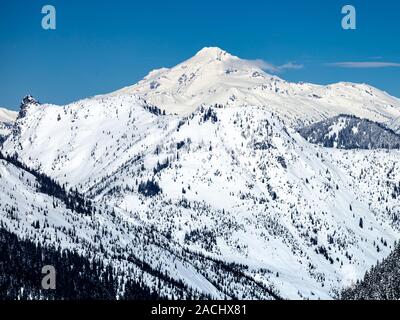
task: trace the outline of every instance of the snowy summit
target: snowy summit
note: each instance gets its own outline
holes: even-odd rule
[[[274,75],[270,75],[261,69],[258,62],[238,58],[221,49],[214,47],[201,49],[196,55],[172,68],[164,68],[152,71],[141,81],[136,84],[114,92],[111,96],[123,94],[139,94],[152,104],[161,106],[169,112],[186,115],[192,112],[201,105],[211,105],[220,104],[226,106],[265,106],[269,111],[278,113],[295,125],[319,121],[329,117],[341,114],[349,114],[379,122],[387,123],[400,116],[400,100],[382,91],[364,84],[340,83],[323,86],[306,83],[290,83]]]

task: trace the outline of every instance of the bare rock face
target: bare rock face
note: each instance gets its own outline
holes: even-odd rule
[[[24,118],[26,115],[27,109],[32,105],[37,105],[41,104],[33,97],[34,96],[28,95],[24,97],[21,102],[20,111],[18,115],[18,119],[20,118]]]

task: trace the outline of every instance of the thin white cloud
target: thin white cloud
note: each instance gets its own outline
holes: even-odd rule
[[[265,71],[269,72],[278,73],[282,72],[286,70],[298,70],[303,68],[304,67],[302,64],[298,64],[291,62],[286,63],[282,65],[278,65],[278,66],[261,59],[258,59],[254,60],[246,60],[255,66]]]
[[[396,67],[400,67],[400,63],[390,62],[368,61],[370,62],[343,62],[329,63],[328,65],[330,66],[344,68],[357,68],[361,69],[362,68],[381,68]]]
[[[289,62],[283,65],[278,67],[279,70],[296,70],[303,69],[304,66],[302,64],[298,64],[291,62]]]

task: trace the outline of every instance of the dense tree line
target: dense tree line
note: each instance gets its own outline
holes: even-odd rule
[[[397,243],[391,254],[381,262],[367,271],[362,281],[358,281],[355,285],[342,291],[341,298],[345,300],[400,300],[400,243]]]
[[[149,105],[145,105],[147,106],[144,106],[144,109],[157,116],[163,115],[164,117],[166,114],[165,110],[162,110],[156,106]]]
[[[217,114],[216,113],[212,108],[204,109],[203,105],[200,110],[200,111],[203,115],[202,118],[203,122],[208,122],[206,121],[211,120],[212,123],[216,123],[218,120]]]
[[[90,215],[94,213],[95,209],[92,205],[91,201],[87,199],[76,190],[67,190],[65,185],[61,185],[53,179],[44,174],[30,168],[21,162],[19,160],[17,155],[12,156],[4,155],[0,152],[0,159],[4,160],[25,171],[28,172],[34,176],[38,182],[37,191],[54,197],[62,201],[66,205],[67,209],[83,214]]]
[[[162,191],[160,187],[156,181],[150,180],[145,181],[147,182],[140,182],[138,189],[138,192],[142,194],[147,197],[152,197],[158,194]]]
[[[362,119],[355,116],[342,114],[305,127],[300,129],[299,132],[306,140],[312,143],[331,148],[336,147],[342,149],[400,149],[400,136],[392,130],[377,122],[366,119]],[[339,125],[341,129],[337,132],[333,132],[332,128]]]
[[[51,247],[45,247],[27,240],[22,240],[1,226],[0,231],[0,300],[31,299],[91,299],[112,300],[117,298],[122,299],[142,300],[147,299],[158,299],[159,297],[155,292],[144,285],[141,281],[133,279],[125,279],[123,293],[121,289],[121,284],[117,281],[118,276],[110,265],[105,265],[101,260],[89,259],[69,250]],[[46,265],[54,266],[56,273],[56,290],[44,290],[41,286],[42,277],[42,267]]]

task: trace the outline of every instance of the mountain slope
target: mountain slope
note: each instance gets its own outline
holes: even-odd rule
[[[0,269],[1,273],[0,284],[0,300],[74,300],[81,299],[98,300],[131,299],[140,300],[161,298],[155,292],[150,290],[137,279],[126,282],[123,294],[119,292],[118,273],[115,273],[111,266],[105,266],[101,260],[91,260],[70,250],[57,248],[51,246],[45,247],[28,239],[20,239],[14,234],[9,232],[5,229],[0,228]],[[52,265],[56,271],[56,290],[43,290],[40,285],[43,276],[41,272],[44,265]]]
[[[90,190],[92,195],[132,212],[137,212],[138,216],[178,241],[226,260],[244,263],[250,267],[249,272],[274,284],[282,296],[290,298],[313,297],[328,298],[332,289],[360,276],[365,268],[389,249],[379,244],[381,237],[392,243],[398,236],[398,224],[399,212],[397,206],[398,188],[397,161],[399,153],[387,156],[385,152],[349,154],[328,151],[307,145],[300,137],[290,134],[278,119],[258,108],[201,109],[188,118],[177,132],[160,142],[155,150],[147,154],[133,166],[122,168],[111,177]],[[148,200],[135,190],[135,184],[142,181],[157,181],[162,192]],[[386,179],[385,174],[394,168],[393,184],[381,185]],[[262,275],[262,269],[270,270],[270,276]],[[377,161],[373,169],[366,164]],[[342,162],[349,157],[353,162]],[[369,225],[360,227],[360,221]],[[383,177],[372,181],[371,177]]]
[[[0,108],[0,122],[7,123],[11,123],[15,121],[17,117],[17,112],[12,111],[4,108]]]
[[[17,117],[17,112],[12,111],[4,108],[0,108],[0,144],[11,131],[12,124],[13,124]]]
[[[30,99],[24,106],[12,134],[3,145],[3,152],[9,155],[17,154],[20,161],[70,187],[76,188],[99,206],[114,208],[123,222],[117,224],[130,226],[122,234],[116,227],[110,250],[126,250],[126,234],[136,234],[132,229],[137,224],[143,228],[140,235],[150,230],[158,235],[156,248],[149,257],[161,256],[165,271],[205,294],[220,297],[228,293],[234,296],[300,298],[331,298],[343,285],[362,276],[367,269],[389,253],[391,244],[399,237],[399,152],[380,150],[329,150],[308,143],[276,114],[270,113],[263,107],[203,107],[186,116],[165,115],[138,97],[129,95],[98,97],[81,101],[62,107],[38,104]],[[195,271],[174,266],[173,259],[187,259]],[[242,274],[241,281],[229,280],[236,273]],[[140,247],[140,240],[129,248]],[[231,283],[224,290],[220,283]],[[216,265],[222,271],[212,272]],[[110,220],[111,213],[102,211]]]
[[[278,297],[269,286],[260,284],[253,278],[244,274],[245,270],[243,266],[224,263],[185,249],[177,243],[166,237],[150,226],[144,224],[133,215],[116,208],[109,207],[107,204],[97,203],[90,215],[77,212],[68,208],[62,197],[57,197],[43,192],[52,188],[47,185],[47,179],[38,180],[33,174],[23,169],[15,159],[11,162],[5,159],[0,159],[0,222],[1,228],[33,243],[39,243],[44,247],[55,247],[61,250],[71,250],[90,260],[95,259],[119,271],[114,276],[120,278],[120,286],[116,288],[119,295],[125,295],[124,284],[133,285],[139,281],[151,291],[155,291],[159,296],[177,299],[200,298],[270,299]],[[13,278],[3,280],[9,283]],[[85,292],[79,293],[85,297]],[[76,193],[72,190],[71,195]]]
[[[400,300],[400,246],[398,243],[391,254],[386,258],[381,261],[366,273],[362,281],[358,281],[342,291],[341,299],[350,300]]]
[[[388,127],[392,128],[394,131],[399,133],[400,131],[400,117],[397,118],[391,121],[388,125]]]
[[[132,159],[128,151],[131,147],[135,150],[152,144],[161,136],[167,134],[170,123],[151,111],[152,106],[139,97],[126,95],[116,98],[98,98],[82,100],[63,107],[39,104],[31,97],[26,98],[15,126],[14,135],[5,143],[4,150],[17,152],[21,156],[28,154],[32,161],[27,161],[28,166],[35,167],[40,166],[43,172],[55,172],[51,175],[58,178],[64,183],[75,185],[81,181],[97,182],[95,178],[110,174],[120,166]]]
[[[240,59],[218,48],[204,48],[193,57],[182,63],[170,69],[164,68],[150,72],[143,80],[134,85],[115,91],[111,96],[123,94],[139,94],[149,102],[171,113],[176,113],[185,115],[189,114],[202,104],[208,105],[221,104],[225,106],[241,106],[245,105],[264,106],[270,111],[278,114],[292,125],[301,126],[341,114],[349,114],[383,123],[387,123],[400,116],[400,100],[370,86],[363,84],[341,83],[323,86],[306,83],[291,83],[270,75],[261,70],[256,62]]]
[[[326,147],[334,147],[344,149],[400,149],[400,135],[378,123],[365,119],[361,119],[354,116],[344,115],[340,115],[300,129],[299,132],[307,141]]]

